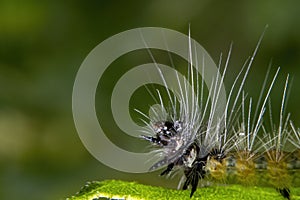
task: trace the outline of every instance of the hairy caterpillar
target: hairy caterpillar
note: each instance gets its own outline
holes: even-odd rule
[[[300,131],[296,129],[290,119],[290,113],[285,117],[285,102],[289,78],[288,75],[283,90],[279,116],[279,122],[277,126],[273,122],[270,95],[279,72],[279,68],[272,79],[268,82],[268,73],[261,90],[256,106],[253,106],[253,99],[247,95],[244,89],[245,82],[263,36],[261,36],[252,56],[247,60],[231,86],[225,104],[225,110],[222,114],[216,112],[221,101],[219,94],[227,72],[231,51],[231,46],[226,61],[222,75],[217,74],[213,79],[213,83],[208,90],[208,96],[204,98],[204,80],[195,72],[199,62],[192,63],[193,54],[191,40],[189,40],[189,52],[190,58],[189,62],[187,82],[182,82],[176,72],[178,94],[171,93],[168,88],[173,87],[165,80],[165,75],[157,64],[157,69],[164,84],[166,97],[162,97],[162,91],[157,90],[158,101],[159,107],[152,108],[152,115],[147,115],[139,111],[142,115],[147,117],[149,121],[145,121],[146,127],[141,138],[150,142],[154,146],[153,155],[159,158],[150,169],[151,171],[162,167],[166,168],[161,172],[162,176],[174,173],[184,173],[179,185],[184,190],[191,186],[190,198],[198,188],[199,182],[206,180],[210,183],[220,183],[224,184],[237,183],[245,185],[265,185],[273,187],[286,199],[290,199],[290,187],[299,184],[298,176],[300,169]],[[266,123],[269,117],[270,122]]]

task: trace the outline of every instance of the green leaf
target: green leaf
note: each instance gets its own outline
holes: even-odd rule
[[[160,187],[149,186],[136,183],[137,182],[127,182],[115,180],[109,180],[100,182],[96,181],[90,182],[83,186],[79,192],[75,195],[66,200],[103,200],[107,199],[138,200],[166,200],[170,199],[189,200],[203,199],[208,200],[251,200],[259,200],[264,199],[277,200],[285,200],[274,188],[266,187],[247,187],[239,185],[215,186],[208,187],[202,188],[198,188],[193,197],[189,199],[190,192],[189,190],[185,191],[180,190],[168,189]],[[291,188],[291,192],[292,200],[300,200],[300,187],[296,188]]]

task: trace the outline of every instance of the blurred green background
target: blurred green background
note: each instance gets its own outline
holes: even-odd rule
[[[257,94],[271,59],[273,64],[272,73],[281,65],[280,84],[273,95],[279,99],[282,92],[284,78],[288,72],[293,80],[289,100],[288,110],[292,111],[292,118],[299,127],[300,115],[299,107],[300,97],[300,1],[279,1],[275,0],[261,1],[203,1],[193,0],[181,1],[177,0],[131,1],[105,1],[99,0],[75,1],[0,0],[0,199],[62,199],[75,193],[86,181],[109,179],[135,180],[142,183],[172,187],[178,183],[158,177],[157,173],[139,174],[122,173],[105,166],[91,156],[80,141],[73,123],[71,101],[73,83],[78,69],[86,56],[94,47],[107,38],[122,31],[134,28],[150,26],[169,28],[187,34],[189,25],[191,24],[192,37],[204,46],[217,64],[221,52],[227,54],[230,43],[234,43],[230,67],[232,71],[238,71],[243,63],[252,52],[266,24],[269,26],[250,73],[246,87],[252,96]],[[229,73],[229,80],[233,79],[233,73]],[[135,144],[128,142],[128,146]]]

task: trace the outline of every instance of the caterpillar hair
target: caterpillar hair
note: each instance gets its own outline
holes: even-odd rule
[[[158,64],[155,65],[163,84],[164,92],[158,88],[155,94],[158,106],[152,106],[150,115],[137,111],[148,119],[143,121],[146,125],[141,138],[150,142],[153,146],[152,151],[155,162],[149,170],[152,171],[164,167],[161,176],[182,174],[182,178],[178,185],[184,190],[191,188],[190,198],[198,188],[199,182],[206,180],[209,184],[214,183],[230,184],[232,182],[247,185],[267,185],[273,187],[286,199],[290,199],[290,188],[293,183],[291,171],[299,170],[300,145],[300,131],[296,129],[290,119],[290,113],[285,117],[285,107],[289,77],[288,75],[284,86],[279,115],[279,125],[276,127],[272,120],[271,104],[270,95],[279,73],[279,67],[272,79],[268,81],[269,70],[262,86],[260,96],[255,107],[253,97],[248,97],[244,86],[264,34],[260,38],[252,54],[246,61],[229,88],[224,112],[218,112],[219,107],[223,100],[220,95],[228,70],[232,49],[231,44],[221,73],[216,74],[209,88],[204,88],[204,66],[192,55],[196,55],[189,32],[189,63],[187,68],[188,74],[186,78],[182,78],[177,70],[174,74],[177,83],[169,83],[164,72]],[[269,113],[270,126],[267,126],[265,114]],[[151,51],[149,51],[152,60],[156,63]],[[219,69],[222,64],[222,54],[219,63]],[[178,88],[175,91],[169,88]],[[201,78],[198,70],[202,72]]]

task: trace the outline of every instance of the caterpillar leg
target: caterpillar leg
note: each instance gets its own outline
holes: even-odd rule
[[[167,167],[167,169],[163,171],[160,175],[162,176],[167,174],[173,169],[174,165],[174,163],[170,163]]]
[[[289,200],[290,200],[290,192],[289,188],[278,188],[276,189],[279,193],[280,192],[281,195],[285,198]]]
[[[190,195],[190,199],[192,197],[194,193],[197,189],[198,183],[200,179],[204,178],[205,173],[206,173],[204,169],[205,165],[205,162],[201,161],[196,161],[195,163],[194,161],[192,168],[187,168],[185,171],[186,180],[184,184],[182,189],[185,190],[187,189],[190,184],[192,187]]]

